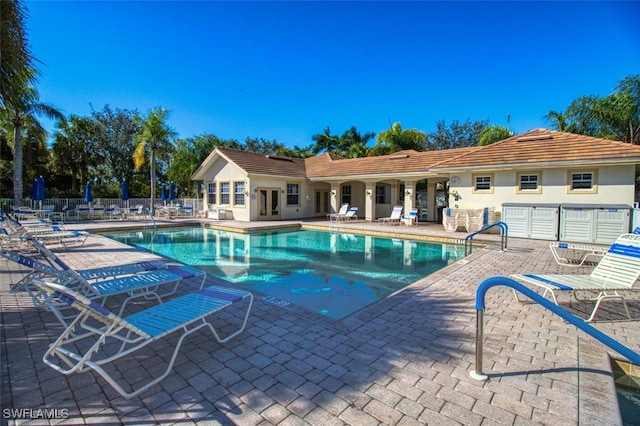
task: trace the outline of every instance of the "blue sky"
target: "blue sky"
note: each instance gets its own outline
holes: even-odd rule
[[[211,132],[224,139],[268,138],[290,146],[306,146],[312,143],[311,137],[328,127],[337,135],[355,125],[360,132],[382,132],[397,120],[403,127],[435,132],[437,121],[489,120],[491,125],[503,125],[518,133],[548,125],[542,117],[551,110],[564,110],[571,101],[583,95],[607,96],[625,75],[640,74],[640,2],[506,2],[419,1],[409,2],[342,2],[99,1],[25,1],[29,14],[27,25],[32,52],[43,63],[37,87],[42,101],[56,106],[66,115],[87,115],[106,106],[148,113],[155,106],[170,110],[168,122],[183,138]]]

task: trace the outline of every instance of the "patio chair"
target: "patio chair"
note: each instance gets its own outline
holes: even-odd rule
[[[54,246],[67,248],[72,247],[78,247],[83,245],[86,241],[90,233],[86,231],[74,230],[66,230],[63,225],[59,225],[49,224],[48,226],[43,224],[35,227],[25,227],[27,234],[32,237],[37,239],[48,246]]]
[[[408,226],[411,226],[417,224],[418,213],[418,209],[411,209],[408,216],[403,216],[401,222]]]
[[[573,295],[577,301],[594,301],[595,305],[590,315],[585,321],[589,322],[593,320],[601,303],[608,299],[618,299],[622,301],[628,318],[631,319],[626,299],[627,293],[639,290],[634,285],[640,276],[640,234],[624,234],[617,239],[591,273],[587,275],[581,274],[551,274],[547,275],[529,274],[519,274],[511,275],[512,279],[536,286],[543,289],[543,297],[550,296],[554,303],[558,304],[557,295],[563,292]],[[582,297],[583,293],[592,297]],[[516,299],[520,300],[515,290]]]
[[[358,207],[351,207],[349,209],[345,215],[336,217],[336,221],[338,222],[345,221],[349,221],[353,219],[357,219],[358,217],[357,215]]]
[[[553,255],[555,261],[560,265],[574,267],[578,267],[583,265],[588,261],[595,261],[605,255],[608,250],[608,247],[604,246],[576,243],[561,242],[553,241],[555,242],[550,242],[549,247]]]
[[[113,313],[83,295],[58,284],[35,279],[34,285],[60,303],[65,303],[81,312],[76,318],[50,346],[43,356],[44,363],[62,374],[67,375],[94,370],[121,395],[126,398],[135,397],[164,379],[172,369],[185,337],[203,328],[208,328],[219,343],[224,343],[245,330],[254,297],[250,292],[215,286],[211,286],[124,317]],[[122,357],[126,363],[132,362],[131,355],[156,341],[167,338],[173,334],[180,335],[177,343],[172,343],[167,347],[173,347],[173,352],[164,371],[158,371],[144,382],[135,377],[137,383],[133,385],[127,382],[126,375],[118,374],[114,363]],[[208,319],[214,314],[246,299],[247,308],[234,330],[223,337]]]
[[[158,269],[125,275],[118,275],[112,278],[93,280],[88,279],[59,260],[52,264],[48,259],[46,264],[32,256],[26,256],[16,251],[2,250],[0,255],[21,265],[33,269],[31,273],[11,287],[11,291],[25,290],[30,296],[35,306],[50,310],[63,325],[67,327],[67,322],[71,317],[63,311],[65,306],[56,303],[44,293],[33,287],[33,279],[40,279],[53,280],[57,283],[82,294],[89,299],[105,303],[108,297],[123,294],[129,296],[122,302],[120,313],[124,310],[129,301],[141,297],[154,298],[160,303],[163,298],[174,294],[182,281],[191,278],[201,278],[200,289],[204,286],[206,274],[199,270],[180,264],[168,264],[166,268]],[[169,286],[169,290],[162,293],[158,293],[159,287]]]
[[[400,224],[401,222],[402,213],[403,207],[398,205],[394,206],[390,216],[388,217],[379,218],[378,221],[381,224]]]
[[[118,205],[112,204],[105,210],[105,214],[108,215],[109,219],[123,219],[124,217],[124,212]]]
[[[331,221],[333,220],[337,221],[339,217],[345,216],[349,208],[349,204],[347,203],[343,203],[345,204],[342,204],[338,212],[336,213],[331,213],[327,214],[327,220]]]

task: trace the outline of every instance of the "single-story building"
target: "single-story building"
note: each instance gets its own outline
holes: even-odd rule
[[[388,216],[394,205],[403,205],[405,213],[414,208],[419,209],[421,220],[441,221],[442,191],[446,193],[447,208],[463,210],[486,209],[502,214],[504,205],[574,205],[631,206],[638,201],[638,177],[640,173],[640,146],[604,139],[544,129],[535,129],[486,146],[422,152],[407,150],[384,156],[344,159],[328,153],[305,159],[290,158],[217,147],[192,175],[192,179],[203,182],[205,203],[211,215],[223,207],[227,217],[240,221],[281,220],[321,217],[338,210],[343,203],[358,207],[358,218],[369,221]]]

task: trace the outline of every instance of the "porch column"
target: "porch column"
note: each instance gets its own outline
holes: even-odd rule
[[[375,182],[366,182],[365,185],[365,206],[364,219],[367,221],[373,221],[375,214],[375,189],[376,185]]]
[[[332,182],[330,192],[330,205],[331,209],[330,213],[336,213],[339,211],[340,207],[340,185],[338,184],[333,184]]]
[[[415,189],[416,183],[415,181],[404,181],[405,187],[403,212],[406,217],[409,213],[409,211],[415,207],[415,201],[416,193]]]

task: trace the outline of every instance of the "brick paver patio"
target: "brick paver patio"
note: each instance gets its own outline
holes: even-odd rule
[[[9,293],[9,284],[18,280],[25,271],[16,264],[0,259],[0,302],[2,325],[2,401],[3,424],[96,424],[377,425],[482,425],[499,424],[610,425],[621,424],[609,358],[622,358],[539,305],[517,303],[510,289],[502,287],[491,289],[487,294],[485,318],[484,370],[490,379],[483,382],[472,379],[468,373],[475,368],[475,289],[486,278],[519,272],[588,273],[591,267],[569,268],[555,264],[546,241],[510,239],[507,250],[501,252],[497,236],[484,237],[495,243],[419,281],[408,288],[339,322],[292,306],[278,307],[256,296],[247,331],[222,346],[205,333],[197,333],[185,342],[172,373],[163,381],[132,400],[124,399],[93,373],[65,376],[42,364],[42,354],[63,329],[50,312],[36,310],[25,293]],[[78,269],[153,258],[152,254],[137,251],[94,233],[83,247],[59,252],[60,257]],[[609,318],[619,318],[619,305],[612,301],[599,317],[596,327],[640,353],[640,328],[635,321],[611,322]],[[141,353],[141,357],[117,363],[120,374],[135,382],[157,363],[165,361],[178,337],[172,337]],[[353,232],[388,232],[444,238],[465,238],[465,233],[446,234],[438,227],[387,227],[362,222],[343,225]],[[128,222],[105,222],[68,225],[77,229],[97,230],[127,225]],[[587,308],[567,298],[565,306],[575,313]],[[45,420],[41,410],[54,410],[64,419]],[[637,314],[640,303],[634,300],[630,305]],[[225,222],[224,226],[256,226]],[[315,222],[315,226],[328,226],[327,222]],[[205,220],[206,225],[224,224]]]

